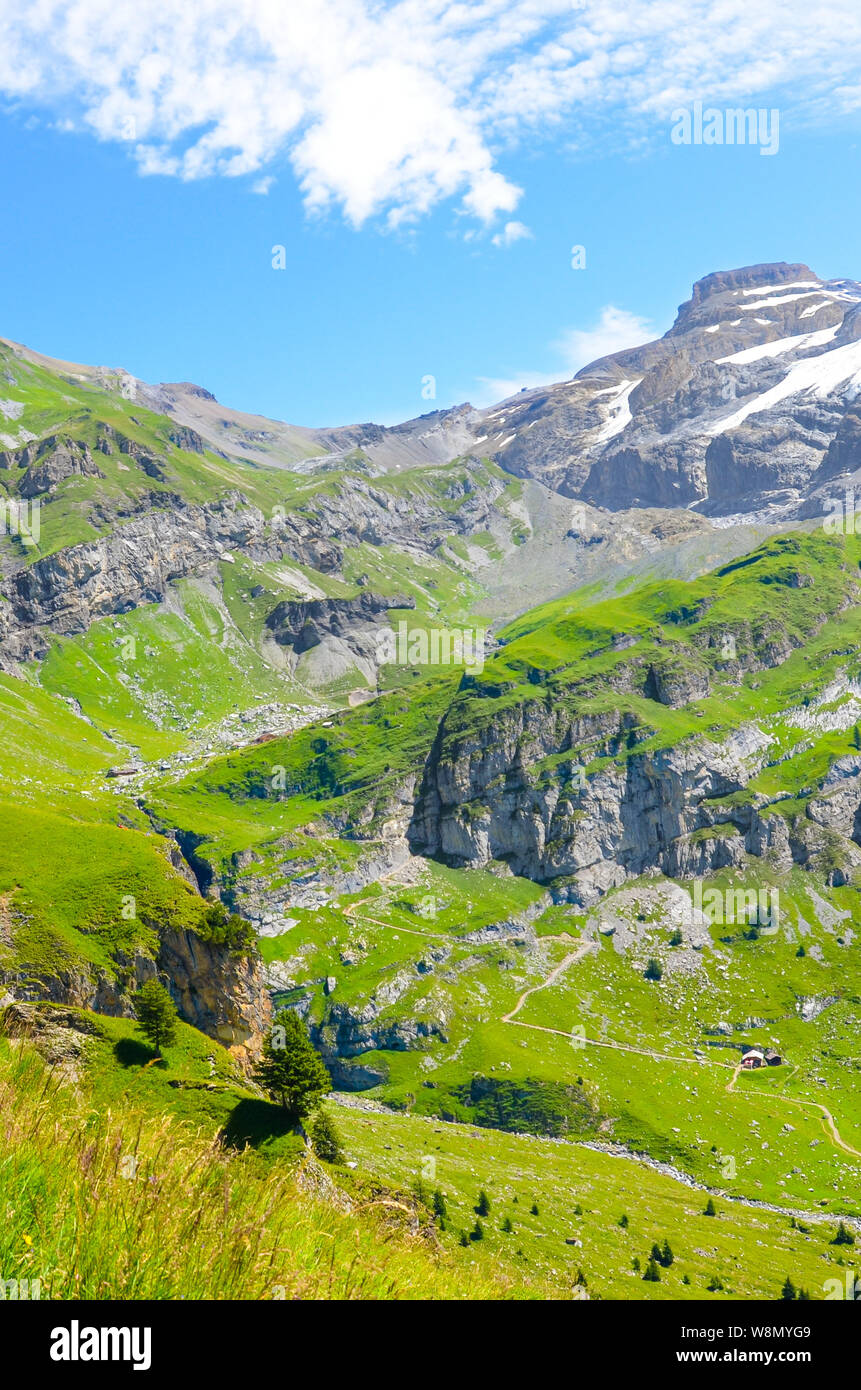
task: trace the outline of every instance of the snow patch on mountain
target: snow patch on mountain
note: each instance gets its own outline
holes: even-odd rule
[[[833,327],[804,334],[787,337],[739,351],[730,355],[714,359],[719,363],[748,363],[794,351],[800,351],[813,347],[822,346],[834,339],[841,325],[834,325]]]
[[[604,442],[616,436],[631,422],[632,418],[629,402],[631,392],[641,383],[642,377],[632,380],[624,380],[617,389],[616,398],[609,404],[610,416],[595,436],[596,442]]]
[[[846,382],[847,389],[853,393],[861,386],[861,342],[853,342],[813,358],[805,359],[794,364],[781,382],[747,402],[733,414],[708,426],[707,433],[717,435],[736,428],[751,415],[765,411],[787,398],[805,391],[813,391],[817,397],[824,397]]]
[[[738,306],[744,311],[774,307],[797,300],[811,297],[813,290],[801,293],[784,295],[758,300],[749,304],[745,304]]]

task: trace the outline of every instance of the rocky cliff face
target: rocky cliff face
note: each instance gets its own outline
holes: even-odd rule
[[[104,475],[86,445],[72,439],[52,435],[34,444],[0,455],[0,467],[11,469],[17,467],[25,470],[18,484],[19,494],[28,499],[54,492],[58,484],[73,476],[104,478]]]
[[[215,504],[202,507],[187,506],[178,498],[159,499],[162,505],[91,542],[67,547],[11,574],[2,589],[7,602],[0,610],[0,636],[4,661],[8,664],[44,655],[52,632],[83,633],[94,619],[110,614],[126,612],[142,603],[162,601],[169,582],[209,566],[233,547],[250,545],[263,537],[264,519],[258,509],[249,507],[235,494]]]
[[[763,855],[784,870],[796,862],[804,864],[827,847],[820,825],[848,838],[861,838],[861,769],[849,770],[826,788],[817,809],[793,826],[769,809],[769,797],[720,804],[740,791],[767,762],[770,736],[751,724],[718,744],[706,737],[687,740],[677,747],[629,756],[588,777],[578,775],[578,766],[563,762],[551,776],[541,774],[542,761],[587,746],[594,757],[615,756],[629,744],[633,726],[630,718],[613,714],[572,718],[548,701],[533,701],[499,713],[478,734],[437,744],[427,763],[408,836],[412,850],[460,866],[478,867],[502,859],[514,873],[548,884],[556,899],[588,907],[627,879],[653,871],[680,878],[701,877]],[[845,848],[850,860],[861,859],[851,844]]]
[[[239,1062],[246,1065],[259,1055],[272,1013],[270,996],[265,984],[261,962],[257,956],[233,956],[222,946],[214,946],[190,931],[165,930],[161,934],[156,966],[166,977],[183,1019],[223,1044]]]
[[[336,1087],[349,1091],[365,1089],[386,1079],[385,1070],[379,1066],[371,1067],[356,1060],[368,1052],[400,1052],[420,1049],[430,1039],[447,1040],[445,1017],[426,1019],[380,1017],[382,1008],[398,999],[398,978],[389,982],[389,997],[382,999],[375,996],[362,1007],[352,1008],[345,1004],[334,1004],[329,1011],[325,1023],[312,1029],[312,1039],[326,1062]]]
[[[5,973],[5,985],[0,977],[0,1003],[45,1000],[116,1017],[133,1018],[132,994],[148,979],[159,978],[169,989],[182,1019],[225,1046],[242,1066],[248,1067],[259,1054],[273,1011],[259,956],[233,956],[226,948],[209,943],[191,931],[163,929],[155,960],[139,951],[133,957],[117,954],[115,975],[79,968],[27,973],[25,977],[13,970]]]
[[[390,608],[414,608],[415,599],[404,597],[383,598],[379,595],[369,592],[348,600],[329,599],[285,601],[277,605],[265,622],[278,643],[289,645],[301,653],[318,644],[326,635],[343,636],[358,623],[373,628]]]
[[[52,633],[81,634],[98,618],[128,611],[142,604],[163,602],[170,582],[207,571],[235,551],[260,562],[288,558],[324,572],[338,574],[346,547],[362,544],[402,546],[431,556],[445,537],[488,529],[504,484],[497,478],[482,488],[471,482],[468,465],[465,481],[459,485],[463,504],[454,513],[441,501],[426,496],[393,498],[361,479],[316,496],[312,505],[268,516],[234,490],[217,501],[197,506],[172,493],[145,493],[128,508],[106,505],[90,518],[107,528],[94,540],[64,548],[28,564],[28,556],[5,557],[5,571],[0,586],[0,669],[14,670],[18,663],[45,655]],[[26,466],[19,489],[28,497],[75,473],[100,476],[87,447],[52,440],[26,448],[17,462]],[[374,620],[368,594],[353,600],[328,602],[328,627],[347,637],[352,609],[361,628]],[[283,607],[271,624],[286,641],[289,625]]]
[[[416,601],[411,597],[395,596],[388,598],[365,591],[353,599],[288,600],[280,602],[266,620],[266,626],[280,645],[287,647],[294,658],[315,651],[315,669],[319,675],[326,669],[334,676],[339,672],[358,669],[371,685],[376,678],[379,664],[379,638],[389,609],[413,609]]]

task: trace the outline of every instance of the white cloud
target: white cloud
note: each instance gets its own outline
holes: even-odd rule
[[[484,222],[514,213],[521,191],[504,172],[505,152],[512,144],[558,132],[563,121],[576,128],[580,147],[612,130],[625,142],[669,138],[670,111],[698,99],[717,104],[777,105],[799,125],[857,111],[861,66],[861,13],[856,0],[831,0],[819,9],[804,0],[646,0],[620,7],[614,0],[316,0],[29,0],[0,0],[0,92],[29,113],[38,109],[55,122],[126,143],[144,172],[182,177],[262,175],[276,159],[290,158],[310,211],[339,207],[355,225],[383,213],[394,226],[420,216],[442,199],[458,197],[465,211]]]
[[[518,393],[524,388],[548,385],[571,378],[581,369],[600,358],[639,345],[657,336],[649,321],[629,311],[609,305],[603,308],[597,322],[589,329],[570,328],[563,331],[550,348],[558,364],[543,372],[531,370],[517,375],[493,378],[479,377],[479,392],[473,392],[475,406],[491,405]]]
[[[648,321],[629,311],[609,305],[602,309],[598,322],[590,329],[566,329],[561,335],[555,346],[568,368],[568,374],[572,375],[585,366],[601,357],[629,348],[637,346],[649,340],[653,335]]]
[[[274,176],[264,176],[254,182],[251,188],[252,193],[263,196],[267,196],[275,181]]]
[[[523,223],[519,221],[507,221],[501,231],[492,237],[492,245],[502,248],[506,248],[523,239],[531,239],[533,235],[530,229]]]

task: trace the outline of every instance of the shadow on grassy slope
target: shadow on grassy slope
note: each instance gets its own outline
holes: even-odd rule
[[[142,1067],[157,1058],[158,1054],[145,1043],[135,1038],[128,1037],[119,1039],[115,1044],[113,1050],[117,1062],[124,1067]]]
[[[282,1107],[263,1100],[246,1098],[239,1101],[228,1118],[219,1136],[225,1144],[232,1148],[242,1149],[248,1145],[257,1148],[271,1140],[294,1134],[299,1148],[302,1141],[291,1116]]]

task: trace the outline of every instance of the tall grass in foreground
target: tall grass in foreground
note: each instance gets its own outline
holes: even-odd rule
[[[135,1110],[99,1113],[70,1085],[61,1083],[27,1047],[0,1054],[0,1281],[40,1280],[42,1299],[413,1299],[517,1297],[503,1278],[468,1257],[462,1263],[433,1249],[425,1238],[392,1225],[384,1209],[371,1204],[346,1212],[302,1190],[290,1165],[232,1151],[168,1117]]]

